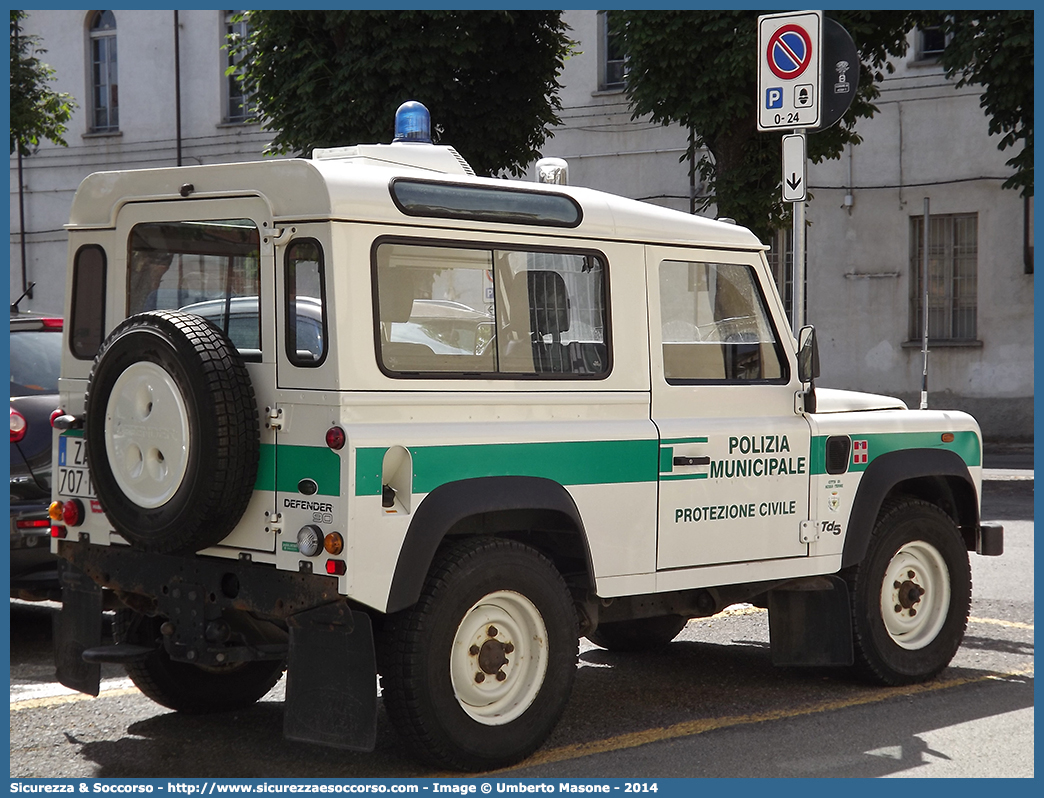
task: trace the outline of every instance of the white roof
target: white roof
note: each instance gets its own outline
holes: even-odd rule
[[[554,232],[555,236],[685,244],[746,249],[765,248],[748,229],[581,187],[540,184],[533,182],[475,177],[446,165],[446,150],[459,159],[448,147],[432,147],[432,169],[419,165],[415,149],[406,164],[364,156],[351,157],[356,148],[346,148],[347,158],[326,156],[316,159],[291,159],[94,173],[82,182],[74,198],[68,228],[113,228],[119,208],[128,202],[246,196],[258,196],[266,199],[275,222],[289,223],[302,220],[342,220],[401,223],[408,218],[411,224],[436,227],[445,225],[445,219],[406,216],[392,202],[388,186],[393,177],[412,176],[465,185],[520,189],[572,196],[583,208],[583,218],[575,229],[521,224],[508,226],[521,232]],[[504,229],[505,223],[472,222],[476,229]],[[376,145],[392,150],[396,145]]]

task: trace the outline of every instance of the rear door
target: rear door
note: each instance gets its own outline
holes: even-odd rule
[[[224,331],[243,357],[253,386],[260,420],[261,464],[254,494],[240,523],[221,545],[264,552],[274,552],[275,533],[270,520],[276,506],[271,464],[275,433],[263,423],[266,408],[275,403],[276,355],[275,319],[270,311],[275,297],[275,247],[268,232],[273,226],[267,204],[260,197],[129,204],[121,209],[117,221],[118,240],[128,242],[125,250],[114,252],[108,278],[117,282],[108,296],[127,296],[125,316],[152,309],[175,309],[200,315]]]

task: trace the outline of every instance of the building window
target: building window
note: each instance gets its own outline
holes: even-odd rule
[[[225,121],[231,123],[244,123],[253,114],[249,95],[244,91],[240,80],[243,70],[239,63],[241,58],[228,50],[228,45],[245,39],[248,34],[248,24],[243,16],[246,12],[239,10],[225,10],[223,18],[226,52],[225,73],[226,96]]]
[[[947,36],[941,26],[927,26],[923,28],[918,28],[916,32],[916,60],[921,61],[937,61],[942,55],[947,43]]]
[[[116,21],[112,11],[97,11],[91,20],[89,31],[91,62],[91,74],[92,132],[109,132],[119,130]]]
[[[598,14],[600,63],[599,90],[612,90],[624,88],[625,83],[625,56],[619,34],[615,34],[610,31],[609,18],[611,12],[603,11]]]
[[[929,216],[928,237],[928,338],[935,341],[971,341],[977,339],[977,214]],[[911,222],[910,263],[911,272],[910,321],[910,340],[920,340],[924,333],[924,217],[912,217]]]

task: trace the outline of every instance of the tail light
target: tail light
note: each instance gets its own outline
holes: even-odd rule
[[[79,526],[83,524],[85,519],[85,509],[83,503],[78,499],[72,499],[63,503],[62,519],[66,526]]]
[[[49,528],[51,525],[51,520],[48,518],[40,518],[38,519],[17,519],[15,523],[17,529],[32,529]]]
[[[327,432],[325,437],[327,446],[334,451],[339,450],[343,448],[346,442],[346,435],[344,430],[337,426],[332,426]]]
[[[10,441],[13,443],[20,441],[24,438],[27,427],[27,423],[23,415],[12,407],[10,410]]]

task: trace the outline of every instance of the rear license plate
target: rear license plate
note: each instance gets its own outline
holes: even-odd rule
[[[61,495],[84,498],[95,498],[86,457],[86,444],[82,437],[63,436],[59,438],[58,481],[58,488],[57,492]]]

